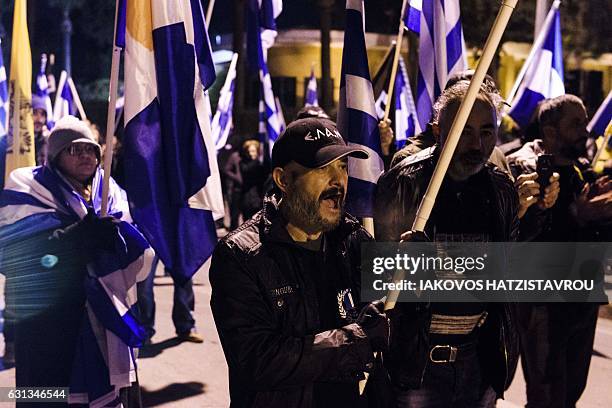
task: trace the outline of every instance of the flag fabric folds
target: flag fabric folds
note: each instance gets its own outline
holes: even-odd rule
[[[604,135],[606,129],[612,119],[612,91],[610,91],[605,99],[592,118],[587,127],[588,131],[593,133],[598,136]]]
[[[399,151],[406,143],[407,139],[421,133],[421,129],[419,123],[411,89],[410,86],[404,61],[400,56],[398,71],[396,76],[394,93],[395,99],[395,132],[396,146]]]
[[[274,143],[281,133],[281,123],[273,91],[271,79],[266,60],[267,48],[272,45],[270,39],[275,37],[276,28],[275,19],[280,13],[277,2],[282,6],[282,2],[269,0],[249,0],[247,17],[248,23],[247,51],[251,70],[257,69],[261,85],[260,92],[259,115],[259,124],[258,131],[260,139],[268,148],[268,153],[270,156]]]
[[[412,0],[405,13],[404,20],[407,28],[419,36],[419,70],[417,80],[417,87],[416,104],[420,128],[424,129],[431,118],[433,104],[444,88],[446,84],[448,77],[455,73],[467,69],[467,61],[465,44],[460,17],[459,0],[426,0],[416,1]]]
[[[7,179],[11,171],[18,168],[35,165],[35,150],[33,121],[31,105],[32,99],[32,68],[31,53],[27,23],[27,0],[15,0],[11,53],[11,62],[8,92],[9,96],[9,109],[10,117],[8,121],[8,131],[6,143],[5,179]]]
[[[47,119],[47,127],[49,130],[53,128],[54,120],[51,99],[49,95],[49,88],[46,74],[47,56],[43,53],[41,56],[40,68],[36,78],[36,82],[35,95],[39,98],[44,102]]]
[[[231,130],[233,126],[233,113],[234,93],[236,78],[236,70],[238,54],[234,52],[227,74],[224,84],[220,92],[216,112],[213,117],[211,126],[212,130],[212,137],[217,151],[223,148],[226,144]]]
[[[347,199],[347,211],[356,217],[373,217],[373,202],[376,184],[380,175],[384,169],[380,145],[380,137],[372,87],[369,72],[364,29],[364,7],[363,0],[346,0],[346,24],[344,38],[340,90],[340,96],[337,122],[340,133],[349,144],[357,145],[367,151],[370,156],[367,160],[348,158],[349,176]]]
[[[309,81],[307,87],[305,99],[305,106],[319,106],[318,100],[317,89],[317,83],[315,74],[314,69],[314,65],[311,68],[311,73]]]
[[[512,107],[509,112],[509,116],[523,129],[527,126],[538,103],[542,100],[559,96],[565,94],[564,81],[564,73],[560,19],[558,4],[554,3],[549,13],[554,13],[552,18],[547,18],[547,24],[542,27],[544,39],[539,49],[532,51],[534,56],[526,71],[523,79],[514,98],[511,102]]]
[[[124,137],[126,186],[133,218],[166,267],[170,268],[173,277],[181,282],[191,277],[209,257],[217,241],[214,218],[223,216],[223,201],[215,146],[211,134],[209,115],[205,103],[204,91],[215,81],[215,70],[200,0],[163,1],[133,0],[127,8],[125,37],[124,104],[125,133]]]

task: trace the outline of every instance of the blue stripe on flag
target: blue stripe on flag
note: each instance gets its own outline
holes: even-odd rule
[[[126,6],[127,0],[118,0],[117,23],[115,42],[116,46],[124,49],[126,44],[125,40],[126,30]]]
[[[201,81],[205,89],[211,86],[215,80],[216,76],[209,40],[207,35],[197,35],[197,33],[208,33],[200,0],[190,0],[193,19],[193,29],[196,34],[194,37],[194,43]]]
[[[459,19],[456,24],[448,34],[447,32],[446,40],[447,68],[447,72],[451,72],[452,69],[460,58],[463,58],[463,50],[462,29],[461,22]]]

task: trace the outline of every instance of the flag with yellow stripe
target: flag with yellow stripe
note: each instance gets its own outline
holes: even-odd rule
[[[9,117],[7,141],[5,178],[9,175],[11,171],[17,168],[35,165],[34,134],[31,102],[32,94],[32,65],[30,44],[27,23],[27,0],[15,0],[11,54],[11,61],[9,81]]]

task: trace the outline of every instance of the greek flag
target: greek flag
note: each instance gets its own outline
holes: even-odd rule
[[[587,127],[588,131],[593,133],[597,136],[601,136],[605,134],[605,131],[609,124],[612,119],[612,90],[608,94],[608,95],[602,104],[598,109],[592,118]]]
[[[527,126],[538,103],[545,99],[556,97],[565,94],[564,82],[563,78],[564,74],[560,17],[557,1],[552,6],[548,16],[542,28],[542,32],[538,37],[544,40],[535,44],[530,54],[532,58],[516,94],[511,103],[512,107],[509,112],[509,116],[523,129]]]
[[[125,29],[117,27],[125,41],[124,88],[124,109],[125,131],[124,135],[126,186],[133,218],[166,267],[170,268],[175,279],[182,281],[189,279],[209,257],[217,241],[214,218],[223,216],[223,201],[215,145],[211,134],[209,112],[205,104],[205,91],[216,79],[209,40],[200,1],[196,0],[145,0],[133,3],[127,8]]]
[[[8,127],[8,112],[9,102],[7,86],[7,76],[5,67],[3,61],[3,57],[1,44],[0,40],[0,176],[0,191],[4,185],[5,163],[6,147],[7,139],[6,139]]]
[[[261,85],[260,93],[258,133],[261,141],[268,145],[270,155],[274,143],[282,131],[281,122],[273,91],[271,79],[267,64],[267,49],[272,45],[276,32],[275,18],[279,15],[282,8],[282,2],[270,0],[249,0],[248,9],[248,24],[247,51],[251,70],[257,69]]]
[[[65,116],[70,115],[74,116],[78,113],[77,104],[78,96],[72,80],[68,75],[66,71],[61,71],[60,77],[55,98],[55,101],[53,109],[53,120],[55,123]],[[86,119],[82,117],[81,119]]]
[[[421,133],[421,129],[419,124],[416,110],[403,58],[400,56],[399,65],[399,69],[397,73],[394,86],[395,102],[395,130],[396,146],[399,151],[406,143],[407,139]]]
[[[226,144],[231,130],[233,126],[233,119],[232,114],[234,99],[234,92],[236,76],[236,67],[238,58],[238,54],[234,53],[228,70],[224,85],[221,89],[216,112],[212,120],[211,129],[212,127],[212,136],[217,151],[223,148]]]
[[[365,20],[363,0],[346,0],[346,22],[342,63],[338,117],[338,128],[341,134],[349,144],[358,145],[369,153],[370,157],[366,160],[349,158],[348,165],[349,178],[347,200],[347,211],[356,217],[373,217],[373,201],[377,181],[384,168],[383,162],[381,158],[380,137],[372,84],[370,79],[365,41],[364,24]]]
[[[69,404],[87,404],[91,407],[119,406],[119,388],[129,387],[136,379],[132,347],[140,347],[145,334],[135,317],[136,283],[146,278],[151,266],[154,254],[144,238],[132,225],[125,193],[111,178],[109,193],[109,214],[122,220],[119,226],[119,234],[115,239],[115,251],[109,251],[101,249],[97,250],[83,275],[87,306],[83,308],[83,324],[80,329],[69,388]],[[12,172],[0,197],[0,247],[17,247],[24,239],[46,231],[51,232],[77,222],[92,210],[99,215],[101,207],[103,172],[98,168],[92,183],[92,205],[88,204],[72,188],[63,176],[52,166],[18,168]],[[28,262],[29,268],[21,267],[7,278],[17,280],[27,287],[28,297],[36,299],[36,291],[46,279],[59,279],[52,276],[58,274],[54,266],[63,260],[50,253],[36,262]],[[15,256],[27,258],[28,254],[11,251]],[[17,260],[4,258],[3,262],[10,264]],[[39,297],[44,300],[48,295],[40,292]],[[38,307],[26,303],[23,308]]]
[[[448,77],[455,73],[467,69],[467,62],[465,45],[460,18],[459,0],[411,0],[410,5],[405,12],[404,21],[407,28],[419,36],[419,71],[417,79],[417,97],[416,104],[420,128],[424,129],[431,118],[433,104],[445,87]]]
[[[47,56],[44,52],[41,56],[40,68],[36,80],[36,86],[35,93],[36,97],[41,98],[41,99],[45,106],[45,110],[47,115],[47,127],[49,130],[52,129],[54,122],[53,112],[51,100],[48,89],[49,88],[46,74]]]
[[[306,92],[305,101],[305,106],[319,106],[318,102],[317,89],[317,83],[314,70],[314,65],[311,68],[311,73]]]

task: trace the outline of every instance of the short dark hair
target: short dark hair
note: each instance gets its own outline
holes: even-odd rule
[[[563,115],[563,109],[568,104],[575,104],[584,107],[583,101],[577,96],[570,94],[565,94],[560,96],[542,101],[539,106],[538,115],[538,122],[540,131],[545,126],[550,126],[557,127]]]
[[[438,123],[442,114],[452,103],[461,102],[465,96],[469,87],[470,82],[466,80],[461,80],[446,88],[438,98],[435,103],[433,109],[433,123]],[[490,87],[484,83],[480,86],[479,95],[484,96],[485,101],[493,108],[498,116],[499,116],[503,101],[500,95],[496,92],[491,92]]]

